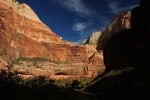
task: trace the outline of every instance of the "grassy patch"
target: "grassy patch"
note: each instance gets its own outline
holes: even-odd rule
[[[36,62],[34,63],[40,62],[44,62],[49,61],[47,58],[41,57],[29,58],[25,57],[22,57],[18,58],[12,61],[11,64],[11,65],[15,64],[19,64],[21,61],[32,62]]]
[[[73,88],[80,89],[84,87],[89,83],[90,83],[91,79],[82,79],[78,80],[57,80],[53,83],[59,87],[64,88]]]

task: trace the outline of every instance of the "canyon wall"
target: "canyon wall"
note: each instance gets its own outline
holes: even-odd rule
[[[88,48],[85,46],[78,45],[64,40],[59,36],[57,35],[41,21],[30,7],[26,4],[19,4],[18,2],[11,0],[1,0],[0,3],[0,58],[7,62],[7,63],[12,65],[11,63],[17,59],[22,58],[30,58],[30,59],[39,57],[48,59],[47,65],[44,64],[40,66],[42,67],[49,66],[46,70],[50,70],[51,71],[46,74],[54,73],[51,75],[55,75],[55,71],[59,65],[59,69],[61,73],[64,72],[62,73],[66,74],[68,69],[69,75],[72,75],[71,70],[74,70],[75,73],[81,75],[85,75],[85,66],[88,66],[88,70],[86,70],[87,75],[92,76],[93,72],[95,75],[104,68],[103,59],[95,53],[97,49],[92,49]],[[15,68],[20,71],[21,67],[19,69],[17,64],[13,65],[14,70]],[[25,65],[21,65],[25,67],[22,67],[22,68],[26,70],[27,69]],[[63,70],[64,67],[67,67],[67,69]],[[89,60],[92,58],[92,61]],[[32,66],[33,68],[36,66]]]

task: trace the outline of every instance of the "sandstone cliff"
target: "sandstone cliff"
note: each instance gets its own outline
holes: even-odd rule
[[[93,45],[97,45],[98,40],[102,33],[101,31],[96,31],[98,32],[93,32],[89,38],[84,40],[83,41],[81,44],[86,44]]]
[[[147,12],[147,11],[150,7],[150,2],[147,0],[141,0],[139,7],[134,8],[131,12],[131,28],[129,29],[123,30],[114,34],[109,40],[104,47],[104,58],[105,64],[107,68],[105,69],[113,69],[127,66],[138,65],[149,65],[150,49],[149,45],[150,43],[150,36],[149,32],[150,24],[149,26],[150,21],[149,19],[150,15]]]
[[[60,70],[61,73],[64,73],[69,72],[68,75],[72,75],[72,70],[77,75],[85,75],[85,66],[88,66],[88,70],[86,70],[87,75],[92,76],[92,74],[96,75],[104,66],[102,62],[98,63],[96,62],[98,61],[102,61],[104,60],[100,57],[93,58],[92,62],[88,60],[92,57],[90,56],[94,57],[96,50],[93,51],[88,48],[68,42],[64,40],[59,36],[57,35],[50,29],[44,24],[42,22],[37,16],[31,8],[26,4],[19,4],[19,3],[12,0],[1,0],[0,3],[0,58],[1,58],[9,64],[15,68],[20,70],[22,68],[18,68],[17,64],[13,65],[12,62],[18,59],[23,58],[28,58],[30,59],[39,57],[48,59],[47,63],[39,64],[38,65],[39,70],[44,72],[45,74],[45,70],[47,70],[47,74],[51,74],[54,75],[56,74],[55,70]],[[21,65],[24,66],[22,69],[29,70],[32,74],[31,69],[28,69],[27,65],[29,66],[30,64]],[[42,70],[43,67],[47,67],[47,69]],[[35,66],[32,63],[33,71]],[[89,50],[92,53],[88,54]],[[60,68],[57,67],[59,66]]]
[[[127,12],[125,12],[121,14],[116,17],[115,18],[108,26],[103,32],[102,30],[102,35],[99,37],[98,42],[97,48],[98,50],[102,50],[107,42],[114,34],[123,30],[124,29],[129,29],[130,28],[131,16],[131,12],[129,11]]]

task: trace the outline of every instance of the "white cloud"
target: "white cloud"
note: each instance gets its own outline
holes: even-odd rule
[[[75,43],[80,44],[83,40],[88,38],[91,34],[92,33],[95,31],[99,30],[99,28],[93,27],[91,27],[91,23],[79,22],[76,23],[72,26],[75,26],[71,28],[75,30],[73,31],[77,31],[78,34],[79,32],[80,38],[78,40],[74,41]]]
[[[125,7],[120,6],[119,3],[120,2],[111,2],[107,0],[108,6],[110,7],[111,11],[112,12],[117,15],[121,12],[124,11],[130,10],[135,7],[139,5],[138,4],[132,5]]]
[[[108,19],[102,15],[97,12],[93,10],[88,6],[86,4],[83,0],[51,0],[56,3],[60,6],[66,9],[71,12],[76,14],[76,15],[81,17],[85,19],[86,21],[84,22],[89,24],[90,22],[90,25],[94,25],[96,20],[96,24],[97,22],[97,21],[102,24],[106,24],[108,23]],[[85,27],[85,24],[84,26],[82,22],[82,26],[82,27],[78,23],[75,22],[75,24],[73,24],[73,27],[75,27],[75,28],[72,29],[75,31],[78,30],[76,31],[81,30],[77,27],[76,27],[74,26],[77,25],[81,27],[81,28],[85,29],[87,29],[83,27]]]
[[[130,10],[138,6],[138,4],[134,4],[136,5],[133,5],[125,7],[119,9],[119,11],[123,11]]]
[[[87,16],[91,16],[92,12],[93,13],[90,9],[86,7],[84,3],[80,0],[68,0],[65,2],[61,4],[69,10],[74,12],[78,14],[81,14]]]
[[[88,27],[88,24],[84,22],[79,22],[75,23],[72,27],[72,30],[76,31],[81,32],[86,28]]]
[[[57,2],[58,5],[66,9],[72,13],[75,13],[76,15],[81,17],[85,19],[83,22],[81,22],[77,20],[77,22],[75,19],[75,23],[72,26],[72,30],[77,32],[80,36],[82,38],[78,41],[84,40],[83,39],[88,36],[93,28],[91,27],[96,23],[93,21],[98,21],[102,24],[103,22],[104,24],[106,19],[105,17],[101,15],[97,12],[93,10],[88,6],[85,4],[87,3],[82,0],[54,0],[55,4]]]
[[[94,17],[95,19],[96,16],[100,16],[99,13],[98,13],[95,11],[91,9],[87,6],[86,5],[85,1],[84,3],[83,0],[54,0],[52,1],[58,3],[61,7],[65,8],[69,11],[75,13],[77,13],[75,14],[81,17],[86,18],[88,21],[89,19]]]
[[[118,3],[114,2],[112,2],[110,3],[109,1],[109,6],[113,13],[118,14],[119,14],[119,12]]]

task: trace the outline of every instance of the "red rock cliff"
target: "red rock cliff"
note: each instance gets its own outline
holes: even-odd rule
[[[79,71],[77,70],[74,72],[84,74],[84,69],[85,65],[89,67],[90,74],[91,73],[96,73],[101,70],[102,67],[104,67],[103,62],[102,64],[103,59],[95,54],[96,50],[90,50],[84,46],[77,45],[69,42],[65,41],[60,37],[53,32],[44,24],[42,22],[33,11],[27,4],[20,4],[11,0],[1,0],[0,3],[0,56],[1,58],[9,63],[13,62],[12,61],[21,57],[31,58],[42,57],[49,59],[49,63],[53,63],[55,62],[55,69],[59,65],[63,66],[61,67],[68,66],[73,66],[67,70],[71,70],[75,67],[78,67]],[[49,64],[50,67],[54,67],[52,64]],[[92,62],[88,59],[90,58],[91,59],[92,57]],[[60,62],[57,65],[56,62]],[[98,63],[97,61],[102,61]],[[94,55],[96,56],[91,56]]]

